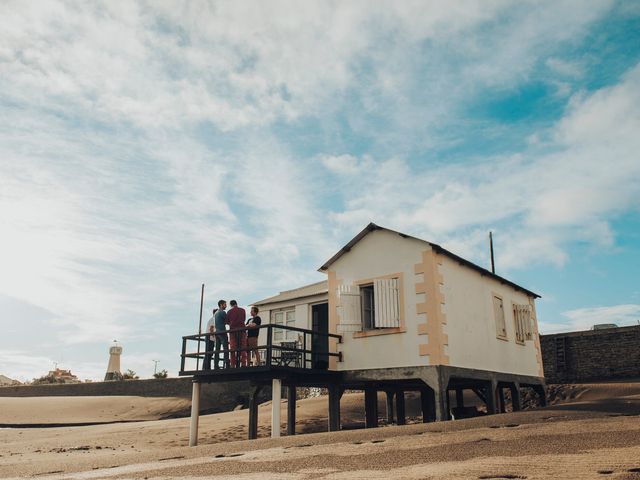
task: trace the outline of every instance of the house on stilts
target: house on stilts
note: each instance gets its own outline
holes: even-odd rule
[[[248,438],[257,437],[258,394],[265,385],[272,386],[272,436],[280,436],[280,403],[282,387],[288,387],[287,432],[294,435],[296,387],[308,386],[328,388],[329,431],[340,430],[340,398],[345,389],[363,390],[365,394],[365,421],[367,428],[378,425],[378,391],[387,394],[387,412],[399,425],[405,422],[405,391],[420,392],[423,421],[442,421],[465,414],[463,390],[472,390],[483,400],[488,414],[505,411],[505,389],[509,389],[513,410],[520,409],[520,388],[533,388],[544,405],[544,377],[535,305],[537,294],[460,257],[438,245],[371,223],[318,269],[327,275],[327,280],[284,292],[256,303],[264,323],[259,328],[260,363],[251,366],[233,365],[229,368],[214,360],[211,370],[202,369],[206,350],[205,333],[183,337],[181,375],[192,375],[194,382],[192,412],[191,444],[196,444],[200,383],[250,380],[255,386],[249,407]],[[238,334],[237,330],[229,330],[228,335]],[[455,404],[449,398],[455,391]]]

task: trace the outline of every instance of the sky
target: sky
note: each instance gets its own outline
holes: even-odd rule
[[[213,2],[187,1],[2,1],[0,11],[0,373],[23,381],[40,376],[57,364],[84,379],[103,379],[110,343],[117,338],[124,347],[122,366],[149,378],[155,363],[176,376],[182,336],[198,331],[201,283],[205,283],[205,314],[219,298],[236,298],[243,306],[283,290],[325,279],[316,269],[370,221],[439,244],[480,265],[489,267],[487,232],[494,231],[497,273],[543,296],[537,304],[541,333],[586,329],[597,323],[638,324],[640,311],[640,3],[631,1],[307,1]]]

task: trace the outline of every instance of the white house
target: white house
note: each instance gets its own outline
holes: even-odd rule
[[[328,349],[342,355],[328,359],[328,370],[343,371],[345,384],[364,385],[368,382],[385,382],[381,388],[393,388],[393,382],[419,378],[434,391],[436,418],[445,419],[449,414],[447,390],[456,390],[460,401],[462,389],[469,388],[486,397],[489,410],[500,408],[505,408],[501,388],[509,388],[517,397],[520,386],[526,385],[541,390],[544,378],[535,305],[537,294],[466,260],[435,244],[375,225],[370,224],[318,269],[327,275],[327,280],[284,292],[256,303],[265,322],[343,335],[341,343],[331,338]],[[295,332],[282,332],[274,341],[295,341]]]

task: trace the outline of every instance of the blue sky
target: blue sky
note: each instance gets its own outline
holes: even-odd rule
[[[219,2],[5,2],[0,7],[0,294],[0,373],[24,380],[40,375],[57,362],[87,379],[103,377],[109,344],[115,337],[124,344],[123,365],[149,377],[155,360],[175,375],[181,335],[191,333],[197,326],[200,283],[205,282],[207,310],[220,297],[237,299],[244,304],[323,277],[315,269],[370,221],[438,243],[481,265],[488,265],[487,231],[494,230],[498,273],[542,294],[538,310],[542,332],[587,328],[596,323],[636,324],[640,316],[640,108],[640,5],[636,2]]]

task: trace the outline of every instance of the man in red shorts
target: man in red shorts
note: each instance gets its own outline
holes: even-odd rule
[[[229,334],[231,357],[231,368],[241,367],[240,366],[244,367],[248,366],[247,361],[247,331],[243,331],[233,332]],[[245,310],[237,305],[237,300],[230,300],[231,309],[227,313],[227,321],[231,330],[239,329],[245,329],[246,314]],[[239,356],[237,350],[242,349]]]

